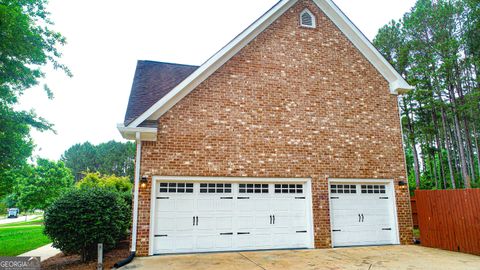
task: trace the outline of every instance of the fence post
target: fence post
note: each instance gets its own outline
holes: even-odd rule
[[[103,245],[104,244],[100,243],[98,245],[98,259],[97,270],[103,270]]]

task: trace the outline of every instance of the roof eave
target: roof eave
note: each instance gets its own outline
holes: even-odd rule
[[[390,83],[389,88],[390,86],[390,92],[395,95],[401,95],[405,94],[414,89],[415,89],[415,87],[410,85],[402,78]]]
[[[156,141],[157,139],[157,128],[143,127],[127,127],[122,123],[118,124],[117,123],[117,128],[121,134],[124,139],[131,140],[136,140],[136,134],[139,133],[140,135],[140,140],[143,141]]]

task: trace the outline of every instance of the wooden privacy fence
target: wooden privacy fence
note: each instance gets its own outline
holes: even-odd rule
[[[467,190],[419,190],[415,191],[415,196],[417,209],[421,243],[423,246],[432,247],[478,255],[480,255],[480,189],[469,189]]]
[[[416,200],[415,196],[411,196],[410,202],[411,202],[412,219],[413,223],[413,227],[416,229],[418,229],[418,212],[416,204]]]

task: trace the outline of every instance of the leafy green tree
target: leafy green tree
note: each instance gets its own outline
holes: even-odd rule
[[[61,34],[50,29],[53,24],[46,9],[47,0],[0,0],[0,7],[0,197],[8,194],[13,188],[11,171],[22,167],[26,165],[27,158],[31,156],[34,145],[29,135],[31,127],[41,131],[52,130],[52,125],[31,111],[19,111],[15,109],[19,96],[27,89],[37,85],[44,75],[41,68],[50,63],[56,69],[64,70],[68,76],[72,76],[67,67],[57,62],[61,56],[58,48],[65,44],[65,39]],[[52,99],[52,93],[47,86],[43,86],[47,94]]]
[[[74,145],[65,151],[61,158],[67,167],[71,169],[75,177],[75,180],[78,181],[84,177],[87,172],[98,172],[104,175],[126,176],[131,180],[133,180],[134,166],[135,144],[131,142],[122,143],[120,142],[110,141],[97,145],[93,145],[89,142]]]
[[[393,21],[380,29],[373,43],[379,50],[411,84],[416,86],[414,90],[400,98],[400,105],[410,183],[417,188],[428,189],[470,187],[478,186],[480,182],[480,131],[480,86],[479,82],[480,52],[480,2],[476,0],[418,0],[413,8],[398,21]]]
[[[104,188],[115,190],[121,192],[131,192],[133,186],[128,177],[118,177],[114,175],[102,175],[98,173],[87,173],[85,177],[81,181],[77,182],[76,186],[80,188],[91,188],[95,187]]]
[[[45,209],[64,193],[73,187],[73,176],[68,168],[61,161],[57,162],[44,159],[38,159],[36,167],[30,167],[30,172],[23,177],[19,179],[15,188],[16,199],[20,208],[24,210]]]

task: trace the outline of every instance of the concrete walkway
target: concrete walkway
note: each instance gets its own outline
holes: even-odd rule
[[[137,258],[122,269],[163,270],[197,269],[220,270],[230,269],[237,270],[269,270],[273,269],[310,270],[356,270],[360,269],[369,270],[381,269],[386,270],[412,270],[416,269],[427,270],[476,270],[480,269],[480,257],[472,255],[416,246],[383,246],[381,247],[367,247],[309,250],[293,250],[249,252],[218,253],[183,255],[157,256]]]
[[[10,218],[0,219],[0,224],[5,224],[14,223],[18,222],[29,221],[33,219],[35,219],[41,216],[42,215],[33,215],[23,216],[23,215],[16,218]]]
[[[39,256],[41,257],[41,261],[43,261],[47,259],[56,255],[61,252],[61,251],[53,247],[52,246],[51,244],[47,244],[47,245],[41,247],[22,254],[17,256],[28,256],[26,257],[35,256]]]

